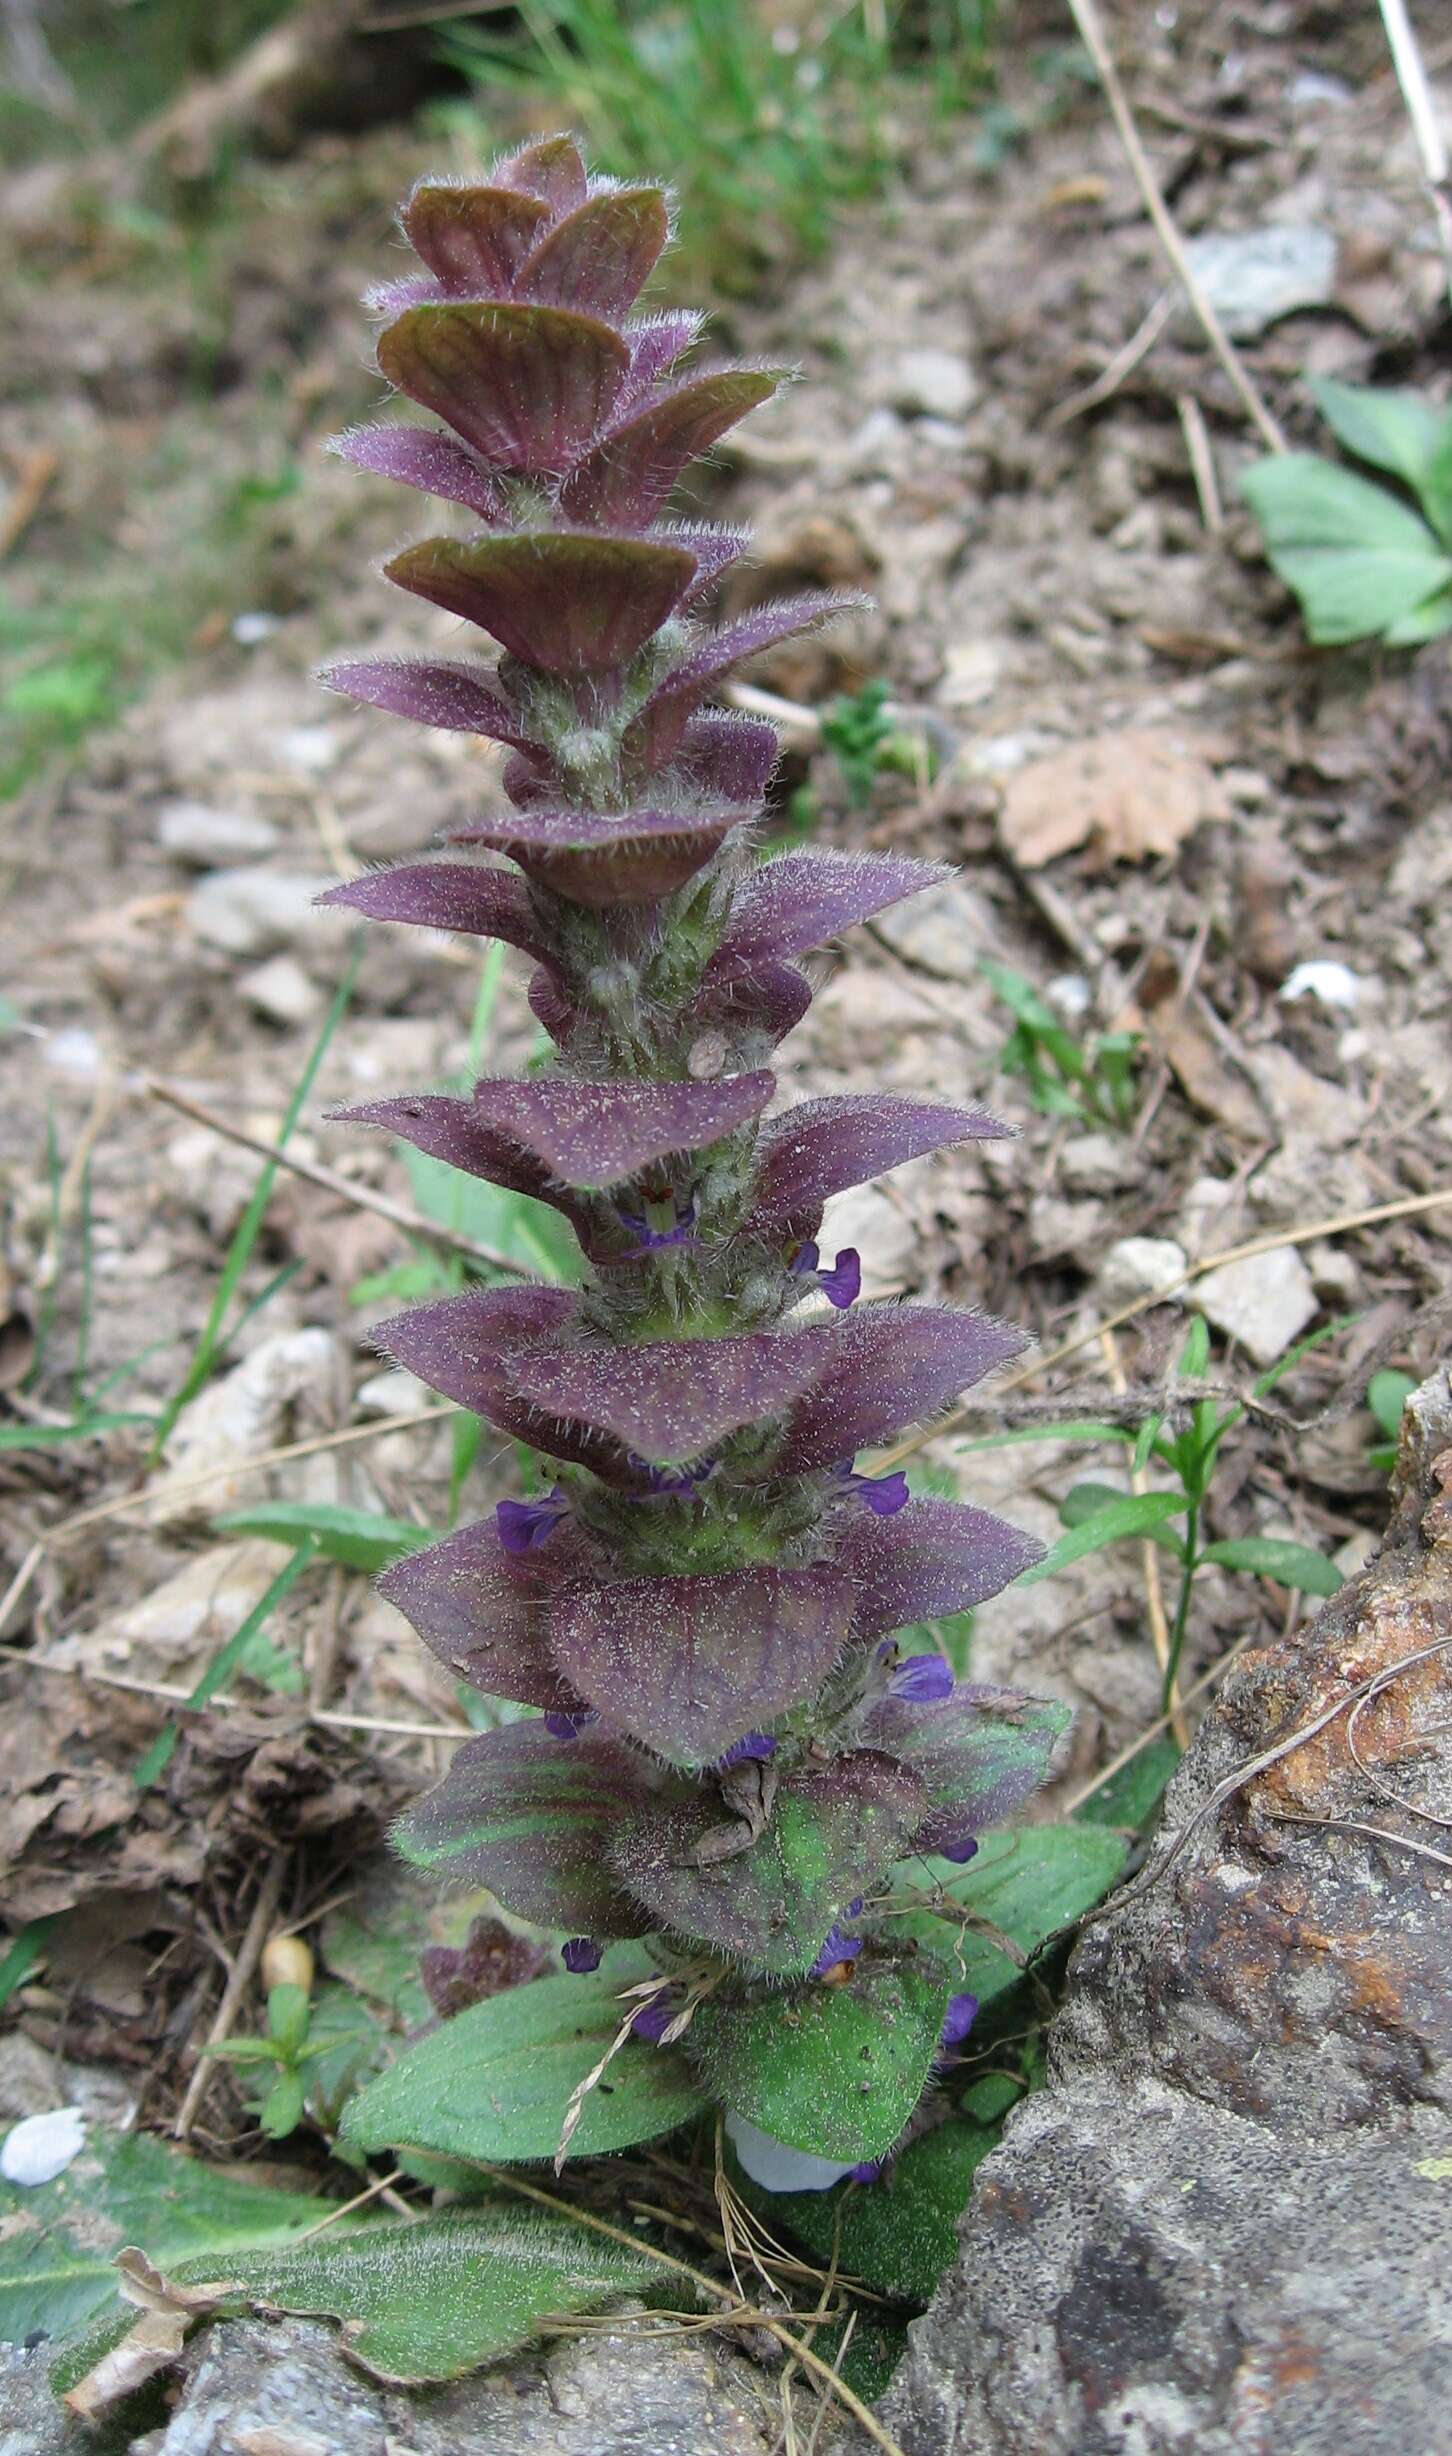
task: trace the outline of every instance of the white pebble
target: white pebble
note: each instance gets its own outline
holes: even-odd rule
[[[73,2105],[33,2115],[17,2123],[9,2132],[0,2151],[0,2172],[8,2183],[21,2187],[35,2187],[51,2182],[65,2171],[84,2147],[85,2135],[82,2108]]]
[[[1362,987],[1357,975],[1341,962],[1327,958],[1307,960],[1297,965],[1277,993],[1279,1000],[1287,1002],[1309,995],[1323,1006],[1337,1011],[1353,1012],[1359,1001]]]

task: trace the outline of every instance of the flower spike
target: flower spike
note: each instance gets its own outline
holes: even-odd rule
[[[526,961],[528,1000],[553,1049],[525,1076],[375,1098],[340,1114],[567,1220],[579,1245],[578,1284],[479,1283],[381,1325],[379,1347],[446,1397],[558,1464],[558,1478],[393,1564],[380,1584],[454,1678],[522,1712],[468,1741],[396,1829],[405,1856],[557,1935],[556,1975],[525,1982],[593,2001],[616,1940],[643,1940],[649,1975],[614,2000],[615,2055],[679,2108],[717,2097],[736,2156],[768,2188],[815,2189],[884,2171],[915,2100],[967,2034],[977,2006],[892,1911],[892,1868],[925,1853],[965,1863],[985,1826],[1022,1805],[1049,1772],[1065,1717],[1058,1708],[958,1680],[938,1654],[900,1651],[897,1633],[981,1602],[1038,1557],[1029,1538],[971,1505],[922,1498],[870,1452],[1015,1357],[1022,1335],[978,1312],[862,1298],[863,1255],[819,1243],[829,1199],[886,1171],[1010,1131],[978,1108],[869,1090],[781,1101],[772,1054],[811,1004],[810,961],[844,932],[949,874],[896,852],[812,849],[758,856],[777,741],[769,725],[716,704],[736,665],[860,602],[828,593],[722,611],[713,601],[748,541],[672,500],[686,468],[778,389],[786,370],[696,360],[701,317],[640,304],[671,227],[661,188],[592,177],[570,136],[537,137],[474,179],[421,179],[400,214],[415,269],[378,294],[378,368],[402,402],[334,447],[353,467],[455,508],[442,528],[393,554],[387,579],[484,636],[474,656],[354,657],[323,678],[362,706],[502,745],[474,812],[452,817],[449,850],[344,882],[322,899],[377,921],[500,941]],[[559,2105],[565,2143],[600,2072],[590,2029]],[[792,2073],[793,2042],[816,2039],[820,2072],[853,2075],[844,2103]]]

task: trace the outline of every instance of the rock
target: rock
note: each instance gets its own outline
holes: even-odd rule
[[[166,803],[158,814],[156,833],[160,847],[178,861],[205,870],[244,864],[272,852],[279,842],[278,830],[266,819],[184,798]]]
[[[978,972],[981,958],[1001,944],[1002,930],[990,901],[957,876],[879,915],[874,925],[879,935],[908,964],[945,981],[967,981]],[[860,977],[852,986],[860,989]]]
[[[302,1026],[316,1019],[323,1003],[322,994],[297,961],[289,954],[279,954],[241,979],[238,985],[243,998],[268,1020],[284,1026]]]
[[[1070,1193],[1110,1195],[1136,1179],[1140,1172],[1137,1158],[1125,1137],[1099,1132],[1070,1137],[1062,1146],[1059,1156],[1059,1176]],[[1143,1284],[1162,1284],[1153,1278]],[[1153,1245],[1161,1240],[1146,1240]]]
[[[936,696],[944,707],[955,710],[976,707],[992,698],[1003,676],[1006,662],[1005,647],[995,639],[979,637],[953,642],[945,650],[943,675],[937,687]]]
[[[316,912],[315,899],[334,879],[261,869],[229,867],[208,873],[188,895],[186,911],[189,926],[203,943],[234,956],[263,956],[336,919]]]
[[[1356,973],[1338,959],[1322,958],[1303,961],[1297,964],[1277,992],[1279,1000],[1289,1002],[1309,996],[1322,1006],[1334,1012],[1352,1013],[1359,1003],[1363,985]]]
[[[845,451],[846,467],[852,472],[896,475],[901,470],[911,450],[906,425],[894,409],[883,405],[870,411],[848,441]]]
[[[277,749],[285,764],[300,773],[312,775],[325,773],[336,764],[343,747],[339,728],[325,723],[311,723],[288,728],[277,739]]]
[[[1297,1634],[1244,1658],[1198,1733],[1166,1797],[1165,1828],[1189,1838],[1165,1875],[1088,1927],[1071,1964],[1068,2000],[1051,2034],[1048,2087],[1025,2101],[979,2173],[959,2253],[884,2403],[883,2422],[915,2456],[1353,2456],[1441,2447],[1452,2384],[1452,2314],[1445,2292],[1452,2125],[1452,1893],[1387,1787],[1438,1819],[1452,1814],[1452,1660],[1443,1652],[1407,1671],[1362,1713],[1353,1756],[1345,1714],[1211,1809],[1217,1785],[1375,1675],[1409,1660],[1452,1627],[1452,1385],[1445,1367],[1410,1400],[1388,1536],[1376,1559]],[[1367,1823],[1405,1836],[1387,1843],[1355,1831]]]
[[[71,2421],[50,2388],[49,2371],[54,2349],[46,2342],[29,2349],[0,2343],[0,2456],[96,2456],[97,2442],[94,2433]],[[112,2440],[107,2456],[116,2445]]]
[[[1254,338],[1280,317],[1331,304],[1336,287],[1337,243],[1334,233],[1316,225],[1281,224],[1235,233],[1214,231],[1188,241],[1185,252],[1202,290],[1228,333],[1235,339]]]
[[[253,1537],[240,1541],[213,1545],[110,1622],[102,1633],[103,1650],[110,1661],[129,1660],[138,1648],[158,1666],[169,1666],[204,1649],[212,1650],[232,1638],[288,1558],[286,1548]]]
[[[772,2442],[756,2372],[731,2350],[694,2340],[653,2339],[626,2329],[563,2341],[553,2352],[415,2395],[376,2383],[341,2354],[337,2331],[314,2319],[219,2321],[200,2328],[181,2357],[182,2389],[165,2427],[131,2446],[137,2456],[251,2456],[768,2456]],[[0,2456],[85,2456],[96,2440],[67,2421],[47,2388],[45,2361],[14,2356],[10,2376],[0,2375]],[[7,2440],[3,2428],[13,2410],[20,2434]]]
[[[424,1408],[433,1403],[433,1394],[412,1374],[400,1368],[389,1368],[372,1375],[358,1387],[354,1397],[354,1406],[359,1415],[387,1417]]]
[[[977,397],[979,387],[973,370],[964,355],[934,346],[901,351],[893,364],[888,398],[891,407],[906,415],[956,421],[964,419]]]
[[[1186,1301],[1220,1331],[1237,1341],[1256,1364],[1267,1366],[1281,1357],[1318,1311],[1318,1299],[1307,1267],[1295,1247],[1286,1247],[1229,1265],[1208,1274],[1188,1291]]]
[[[1143,1295],[1173,1288],[1189,1267],[1184,1249],[1171,1238],[1131,1237],[1114,1242],[1105,1255],[1098,1274],[1097,1287],[1102,1304],[1112,1310]]]
[[[120,2070],[61,2061],[22,2031],[10,2030],[0,2060],[0,2125],[8,2125],[45,2113],[62,2103],[77,2105],[85,2119],[117,2129],[129,2128],[136,2114],[136,2101]]]

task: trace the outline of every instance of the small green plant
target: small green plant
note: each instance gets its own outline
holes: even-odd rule
[[[1132,1121],[1137,1106],[1136,1075],[1142,1036],[1128,1031],[1092,1033],[1081,1045],[1024,976],[999,963],[984,961],[982,969],[994,990],[1015,1016],[1015,1026],[1000,1055],[1000,1068],[1025,1080],[1034,1106],[1046,1114],[1072,1118],[1082,1123],[1122,1129]]]
[[[1391,647],[1415,647],[1452,629],[1452,411],[1409,391],[1382,391],[1319,378],[1309,386],[1337,441],[1356,459],[1397,481],[1395,488],[1377,483],[1340,464],[1309,453],[1270,454],[1245,473],[1241,488],[1261,528],[1271,566],[1300,600],[1308,636],[1315,644],[1336,645],[1374,638]]]
[[[251,2107],[265,2136],[275,2141],[288,2137],[303,2120],[306,2105],[308,2065],[332,2051],[335,2040],[311,2038],[312,2006],[308,1989],[291,1981],[272,1986],[267,1997],[267,2023],[265,2035],[235,2037],[205,2048],[206,2055],[260,2072],[270,2066],[273,2078]]]
[[[1382,1440],[1371,1447],[1368,1453],[1369,1464],[1388,1474],[1395,1468],[1401,1421],[1406,1401],[1417,1386],[1414,1377],[1400,1370],[1384,1369],[1372,1375],[1367,1391],[1367,1404],[1382,1435]]]
[[[1278,1538],[1260,1536],[1204,1541],[1207,1499],[1225,1435],[1246,1415],[1244,1405],[1205,1398],[1195,1402],[1180,1433],[1166,1432],[1162,1415],[1150,1415],[1136,1433],[1106,1425],[1096,1429],[1132,1448],[1132,1476],[1158,1461],[1174,1479],[1169,1487],[1135,1493],[1092,1480],[1073,1485],[1059,1507],[1067,1532],[1018,1582],[1025,1585],[1056,1573],[1071,1562],[1125,1540],[1151,1540],[1170,1554],[1180,1570],[1164,1683],[1165,1707],[1169,1708],[1187,1632],[1194,1581],[1201,1568],[1212,1565],[1270,1578],[1289,1588],[1325,1597],[1344,1582],[1334,1563],[1309,1546]],[[1194,1321],[1175,1367],[1179,1378],[1202,1378],[1209,1360],[1209,1336],[1203,1320]],[[1329,1329],[1298,1345],[1254,1384],[1254,1395],[1265,1396]],[[1064,1437],[1060,1426],[1044,1437]]]

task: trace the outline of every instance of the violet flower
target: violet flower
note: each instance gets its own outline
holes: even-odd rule
[[[889,1664],[888,1694],[912,1703],[928,1703],[940,1701],[954,1694],[955,1680],[951,1667],[941,1655],[935,1652],[899,1657],[892,1640],[879,1650],[881,1659]]]
[[[553,1739],[572,1740],[578,1738],[583,1731],[598,1721],[598,1713],[593,1709],[586,1708],[573,1711],[548,1710],[543,1715],[543,1726]]]
[[[500,1543],[505,1551],[514,1557],[522,1557],[544,1544],[555,1531],[561,1520],[569,1514],[569,1502],[561,1487],[557,1485],[541,1501],[519,1501],[506,1498],[495,1505],[495,1520]]]
[[[766,2000],[829,2024],[839,1996],[819,1981],[871,1944],[871,1960],[839,1999],[857,2021],[907,1960],[892,1920],[841,1927],[906,1853],[971,1854],[967,1830],[1012,1813],[1045,1779],[1064,1713],[1013,1693],[947,1687],[931,1658],[871,1679],[880,1640],[984,1600],[1037,1557],[1028,1538],[968,1504],[912,1502],[902,1474],[862,1475],[853,1462],[948,1408],[1026,1345],[1018,1330],[962,1306],[861,1301],[861,1258],[848,1247],[824,1270],[817,1235],[831,1197],[941,1149],[1009,1131],[983,1112],[873,1089],[791,1100],[778,1050],[813,996],[803,959],[948,873],[905,854],[805,847],[759,859],[758,838],[777,745],[769,727],[718,702],[739,662],[827,621],[852,599],[807,595],[718,618],[713,594],[748,539],[673,506],[679,482],[788,372],[695,356],[702,318],[639,303],[671,228],[663,190],[590,177],[571,138],[533,139],[475,178],[422,179],[400,214],[416,268],[379,294],[378,374],[404,408],[339,439],[342,458],[457,512],[392,556],[387,580],[465,627],[474,655],[358,656],[332,669],[331,686],[374,710],[500,744],[505,760],[443,857],[369,871],[323,898],[378,922],[503,942],[522,957],[551,1062],[526,1077],[370,1101],[347,1114],[481,1181],[553,1207],[581,1243],[580,1283],[474,1286],[383,1325],[383,1350],[461,1408],[572,1470],[569,1541],[564,1491],[512,1502],[388,1570],[383,1585],[455,1677],[533,1711],[463,1743],[446,1776],[395,1829],[404,1853],[563,1938],[566,1968],[585,1972],[610,1939],[660,1937],[666,1963],[702,1972],[708,2016],[684,2035],[682,2056],[709,2093],[711,2020]],[[833,2159],[752,2124],[752,2074],[736,2074],[727,2127],[744,2165],[772,2188],[813,2188],[881,2161],[872,2103],[834,2110]],[[641,1258],[690,1248],[690,1269],[619,1269],[617,1221]],[[675,2010],[668,1996],[635,2015],[638,2035],[660,2035]],[[799,1318],[804,1278],[829,1299],[821,1318]],[[771,1730],[789,1716],[794,1747],[774,1751]]]
[[[815,1278],[817,1285],[833,1307],[845,1311],[855,1303],[861,1292],[862,1271],[860,1255],[854,1247],[840,1250],[834,1264],[828,1269],[821,1268],[819,1249],[815,1242],[805,1241],[791,1249],[787,1267],[791,1276]]]
[[[945,2047],[958,2045],[969,2034],[979,2009],[979,1999],[971,1993],[959,1992],[950,1998],[940,2037],[940,2044]]]
[[[572,1974],[587,1974],[597,1969],[603,1957],[603,1945],[595,1939],[585,1935],[567,1939],[562,1948],[562,1958],[566,1971]]]
[[[716,1762],[716,1772],[724,1771],[736,1764],[746,1761],[767,1761],[775,1754],[778,1743],[771,1735],[760,1732],[750,1732],[727,1749]]]

